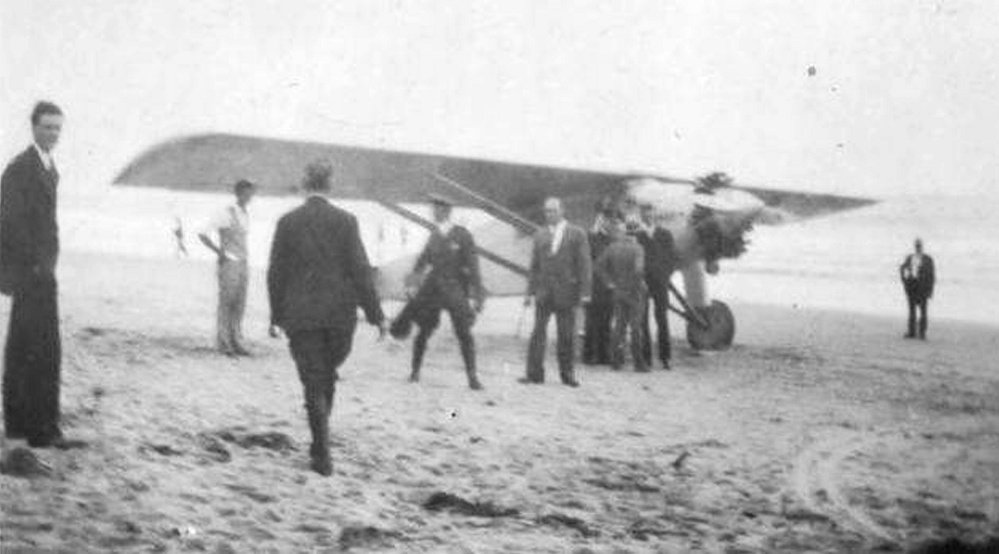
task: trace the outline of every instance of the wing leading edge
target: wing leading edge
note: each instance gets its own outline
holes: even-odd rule
[[[455,183],[460,184],[466,191],[458,190],[456,200],[463,204],[495,210],[498,206],[530,221],[540,221],[539,206],[546,196],[557,196],[565,200],[568,215],[573,219],[588,220],[597,201],[602,196],[619,194],[623,182],[636,175],[562,168],[331,144],[224,134],[204,134],[179,138],[156,145],[134,159],[114,180],[115,185],[139,186],[198,191],[229,191],[232,183],[239,179],[249,179],[257,183],[259,194],[286,195],[295,193],[304,167],[316,159],[329,160],[336,169],[335,195],[340,198],[369,200],[381,203],[421,202],[432,192],[456,196]],[[872,204],[874,200],[845,196],[795,192],[740,186],[783,214],[779,221],[820,216]],[[694,181],[651,175],[665,185],[691,185]]]

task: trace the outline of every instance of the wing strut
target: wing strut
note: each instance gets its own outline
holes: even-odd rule
[[[413,211],[393,203],[385,201],[377,201],[381,206],[412,222],[417,224],[432,232],[436,229],[436,225]],[[477,253],[484,258],[502,267],[523,277],[527,277],[530,274],[527,268],[495,253],[478,246],[476,246]]]
[[[533,235],[538,229],[537,225],[489,198],[479,194],[457,181],[434,171],[433,177],[475,201],[475,207],[484,211],[499,220],[512,226],[524,234]]]

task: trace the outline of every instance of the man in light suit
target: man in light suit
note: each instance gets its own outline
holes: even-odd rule
[[[935,282],[935,270],[933,258],[923,252],[923,242],[917,238],[914,243],[914,253],[907,255],[899,268],[899,274],[908,300],[908,328],[904,338],[913,338],[917,337],[916,318],[916,311],[919,310],[918,333],[918,338],[925,340],[928,321],[927,310],[928,299],[932,298]]]
[[[312,164],[307,167],[303,187],[309,196],[304,204],[284,215],[278,222],[273,241],[267,279],[271,311],[271,336],[277,337],[279,327],[288,336],[290,348],[303,386],[308,419],[313,441],[310,450],[313,470],[325,477],[333,473],[329,450],[329,419],[333,403],[338,368],[346,359],[351,349],[357,318],[357,306],[363,308],[368,322],[379,327],[380,338],[385,333],[384,318],[374,285],[371,268],[359,233],[358,222],[353,215],[332,205],[325,197],[330,191],[331,168],[324,164]]]
[[[0,200],[0,292],[12,297],[9,328],[4,356],[3,399],[5,434],[10,439],[27,439],[29,446],[66,448],[83,443],[64,439],[60,426],[60,392],[61,352],[56,275],[59,241],[56,213],[59,176],[51,153],[60,136],[63,120],[61,109],[49,102],[39,102],[32,111],[31,120],[34,143],[10,162],[3,173]]]
[[[562,201],[556,198],[548,198],[544,204],[546,226],[535,233],[530,268],[528,288],[525,305],[535,304],[535,326],[530,340],[527,363],[527,375],[519,381],[526,384],[539,384],[544,382],[544,371],[543,362],[546,348],[548,323],[553,313],[556,318],[557,340],[557,355],[561,380],[566,386],[579,387],[573,371],[574,343],[576,308],[590,301],[592,281],[592,265],[587,235],[584,230],[564,220]]]

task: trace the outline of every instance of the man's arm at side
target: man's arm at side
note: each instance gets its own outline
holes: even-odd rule
[[[371,268],[361,239],[357,220],[351,215],[347,234],[348,248],[347,272],[352,282],[368,322],[374,325],[383,325],[384,317],[374,284]]]
[[[592,293],[592,262],[589,243],[585,233],[580,228],[577,234],[578,240],[577,266],[578,276],[580,280],[580,291],[581,299],[584,303],[590,300]]]
[[[271,316],[270,320],[271,326],[279,326],[283,319],[282,304],[286,286],[288,266],[287,227],[283,219],[278,222],[273,238],[267,274],[267,285]]]

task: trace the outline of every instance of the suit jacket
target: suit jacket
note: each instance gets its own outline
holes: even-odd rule
[[[674,237],[670,231],[661,227],[655,227],[651,234],[645,233],[638,234],[638,241],[644,249],[645,257],[645,279],[649,288],[659,291],[664,291],[675,268],[676,261]]]
[[[528,294],[533,295],[540,301],[549,302],[557,309],[564,309],[578,305],[583,297],[590,297],[592,288],[592,263],[587,236],[584,230],[567,222],[561,242],[557,251],[552,255],[551,248],[553,237],[547,226],[535,233],[528,285]]]
[[[593,271],[613,289],[615,299],[622,299],[641,300],[645,291],[645,254],[643,248],[634,240],[629,238],[615,241],[606,248],[597,261]]]
[[[933,258],[924,253],[922,256],[922,262],[917,271],[913,272],[913,254],[906,256],[899,268],[899,273],[905,287],[907,294],[927,299],[932,297],[935,283],[935,270]]]
[[[480,300],[484,299],[484,290],[482,285],[478,259],[474,239],[470,232],[462,226],[453,225],[446,235],[437,231],[433,232],[415,264],[414,273],[420,273],[429,266],[431,270],[424,281],[424,286],[433,285],[440,287],[458,287],[464,295]]]
[[[351,328],[356,322],[358,306],[362,307],[369,323],[380,324],[384,318],[374,285],[372,272],[359,232],[357,220],[353,215],[332,205],[324,198],[310,197],[304,204],[283,216],[278,222],[272,245],[267,280],[272,322],[288,332],[328,328]]]
[[[59,176],[54,167],[51,171],[47,170],[33,144],[12,160],[3,172],[0,194],[0,291],[7,293],[19,290],[38,277],[54,278],[59,249],[58,228],[56,214],[56,196]]]

